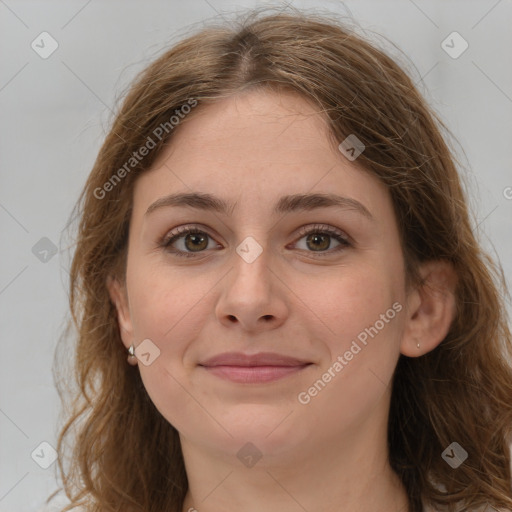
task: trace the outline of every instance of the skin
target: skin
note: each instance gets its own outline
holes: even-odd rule
[[[445,262],[430,262],[421,269],[432,288],[405,290],[404,262],[390,196],[384,184],[347,159],[329,143],[325,121],[305,99],[295,94],[252,91],[197,109],[176,131],[172,142],[135,185],[129,239],[126,284],[110,278],[107,284],[117,311],[124,347],[149,339],[161,352],[148,367],[135,357],[129,361],[138,365],[145,387],[158,410],[179,432],[190,486],[182,511],[195,507],[199,512],[279,510],[283,512],[398,511],[408,511],[406,492],[389,465],[386,441],[391,379],[400,354],[417,358],[435,348],[447,334],[454,312],[454,270]],[[314,364],[291,376],[265,384],[240,384],[222,380],[197,365],[206,358],[226,351],[275,352],[305,359]],[[356,210],[333,206],[274,215],[272,209],[282,195],[310,193],[333,193],[360,201],[374,217],[370,220]],[[397,302],[404,307],[307,404],[298,402],[298,394],[309,389],[350,347],[364,329],[375,324]],[[162,207],[145,216],[147,208],[164,195],[181,192],[205,192],[236,204],[227,214],[188,207]],[[173,246],[193,255],[189,258],[177,256],[159,246],[159,242],[177,227],[197,223],[210,236],[207,248],[198,253],[182,236]],[[336,252],[339,243],[332,237],[321,255],[298,229],[319,224],[323,228],[331,226],[349,237],[353,244]],[[249,264],[235,250],[250,235],[261,245],[262,253]],[[236,453],[250,441],[263,456],[253,467],[246,467]]]

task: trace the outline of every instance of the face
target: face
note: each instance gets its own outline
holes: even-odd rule
[[[304,451],[317,449],[319,445],[349,443],[359,432],[385,429],[390,393],[389,383],[398,359],[404,324],[404,264],[391,201],[386,187],[330,145],[325,122],[308,102],[296,95],[253,91],[203,107],[177,129],[173,140],[151,169],[138,178],[134,191],[127,264],[126,299],[114,292],[124,344],[146,347],[137,362],[145,387],[158,410],[179,432],[182,440],[215,452],[235,454],[248,442],[275,455],[300,447]],[[207,360],[219,354],[236,352],[248,355],[271,353],[294,359],[251,362],[257,368],[240,367],[240,360],[208,367]],[[207,194],[217,202],[197,198],[174,202],[165,197],[178,194]]]

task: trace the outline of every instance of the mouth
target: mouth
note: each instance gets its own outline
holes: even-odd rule
[[[218,377],[237,383],[262,383],[275,381],[299,372],[310,366],[313,363],[309,363],[299,366],[226,366],[222,365],[212,366],[203,366],[209,373]]]
[[[228,380],[236,383],[251,384],[272,382],[301,372],[314,363],[279,354],[269,353],[263,353],[251,355],[247,355],[242,353],[225,353],[207,360],[198,365],[203,368],[210,374],[225,380]]]

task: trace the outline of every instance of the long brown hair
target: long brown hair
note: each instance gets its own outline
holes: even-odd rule
[[[328,17],[290,9],[286,12],[252,11],[241,20],[206,27],[167,50],[136,78],[118,111],[75,208],[80,223],[70,273],[70,307],[72,315],[64,338],[69,338],[73,326],[77,332],[73,373],[77,386],[58,440],[58,464],[67,497],[72,501],[62,512],[81,506],[88,512],[181,512],[188,486],[178,433],[156,409],[143,386],[138,368],[127,364],[114,306],[109,299],[106,283],[109,275],[124,280],[133,187],[138,176],[150,167],[175,131],[204,105],[253,87],[294,91],[314,103],[329,124],[334,147],[353,133],[366,145],[357,162],[388,186],[399,228],[409,286],[420,286],[419,265],[430,260],[448,260],[457,271],[456,314],[446,338],[432,351],[420,357],[400,357],[394,374],[388,432],[390,464],[406,488],[413,512],[419,512],[423,502],[448,512],[487,504],[512,509],[511,471],[509,446],[512,427],[512,342],[503,295],[508,293],[501,269],[479,246],[472,227],[456,159],[443,134],[450,133],[439,117],[426,103],[408,75],[392,58],[353,30]],[[465,449],[469,457],[455,470],[440,455],[454,440]],[[150,136],[154,145],[146,157],[132,161],[134,153],[147,144]],[[65,441],[73,433],[70,463],[64,460]],[[61,399],[72,383],[63,378],[58,385]],[[188,116],[180,115],[194,101],[196,106]],[[169,121],[172,115],[181,117],[176,127]]]

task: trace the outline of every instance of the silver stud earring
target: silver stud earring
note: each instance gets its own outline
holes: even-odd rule
[[[130,358],[134,358],[135,356],[135,348],[134,344],[131,344],[128,350],[129,356]]]
[[[417,343],[417,348],[420,348],[420,343]]]

